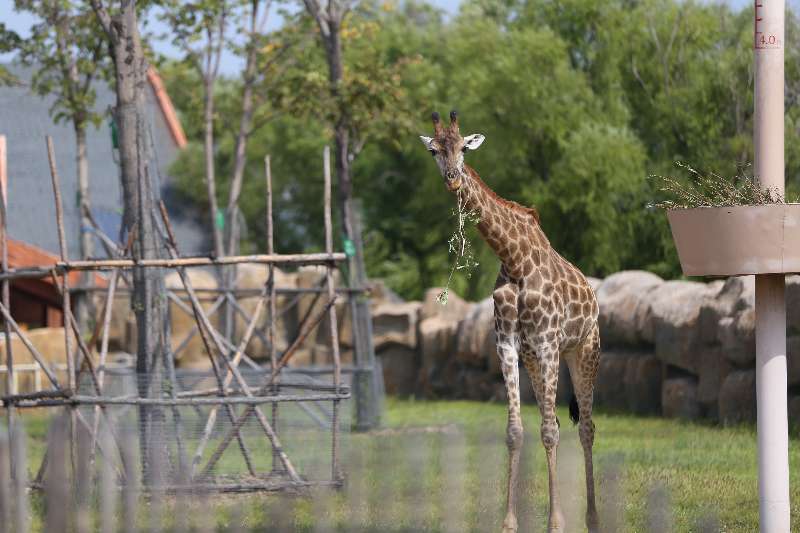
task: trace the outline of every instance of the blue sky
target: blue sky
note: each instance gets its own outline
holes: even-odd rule
[[[0,20],[10,28],[24,36],[34,22],[33,18],[23,13],[16,13],[13,8],[13,0],[0,0]],[[231,74],[237,72],[241,67],[241,60],[229,54],[224,56],[221,67],[224,73]],[[441,8],[451,14],[457,12],[459,0],[429,0],[429,2]],[[167,42],[155,43],[156,50],[171,57],[178,55],[177,51]],[[157,34],[165,32],[165,25],[151,16],[148,22],[152,31]],[[720,0],[736,8],[753,4],[752,0]],[[273,28],[279,26],[281,21],[277,13],[272,13],[269,27]],[[13,56],[6,54],[0,54],[0,62],[6,62],[11,60]],[[789,3],[796,5],[797,0],[789,0]]]

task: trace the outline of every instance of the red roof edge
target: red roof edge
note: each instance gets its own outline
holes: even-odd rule
[[[34,245],[16,239],[8,238],[8,263],[10,268],[41,267],[45,267],[54,265],[60,261],[60,257],[53,254]],[[69,273],[69,281],[72,286],[80,284],[81,278],[81,272],[74,271]],[[96,273],[94,275],[94,285],[101,287],[105,287],[108,283],[107,279]],[[42,281],[52,284],[52,277],[44,277]]]
[[[148,80],[154,91],[158,103],[171,134],[177,146],[182,150],[187,144],[187,139],[171,99],[166,90],[160,76],[153,66],[150,66],[147,73]]]

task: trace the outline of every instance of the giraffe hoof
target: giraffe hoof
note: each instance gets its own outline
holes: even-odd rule
[[[503,523],[502,528],[502,533],[516,533],[518,529],[518,524],[516,518],[514,514],[509,513],[506,517]]]

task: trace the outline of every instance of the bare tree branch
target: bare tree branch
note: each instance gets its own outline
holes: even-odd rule
[[[303,0],[306,7],[309,12],[316,21],[321,33],[326,41],[330,35],[330,25],[326,14],[321,11],[321,8],[317,0]]]
[[[104,5],[102,0],[90,0],[92,8],[96,15],[103,29],[108,36],[112,43],[116,43],[118,39],[117,33],[113,26],[111,18],[107,10]]]

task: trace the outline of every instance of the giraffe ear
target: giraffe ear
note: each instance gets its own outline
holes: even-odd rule
[[[482,144],[485,139],[484,135],[480,134],[471,134],[464,138],[465,148],[471,150],[475,150]]]
[[[426,148],[426,149],[430,149],[430,145],[433,138],[425,136],[420,136],[421,141],[422,141]]]

